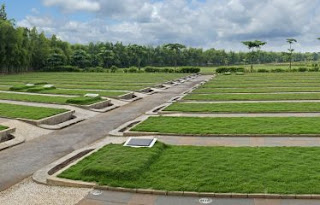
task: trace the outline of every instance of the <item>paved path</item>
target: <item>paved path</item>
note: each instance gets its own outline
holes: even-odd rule
[[[144,194],[130,193],[118,192],[106,191],[102,191],[101,195],[95,196],[90,193],[82,200],[77,205],[122,205],[126,204],[135,205],[190,205],[201,205],[199,197],[191,197],[169,196],[161,196]],[[243,199],[221,198],[211,198],[212,202],[206,205],[319,205],[319,200],[299,200],[291,199],[293,200],[285,199]]]
[[[126,122],[134,119],[155,107],[167,101],[173,97],[189,89],[196,84],[210,77],[211,76],[201,76],[191,81],[171,88],[163,92],[152,95],[138,101],[126,105],[118,109],[105,113],[96,116],[78,124],[43,136],[15,147],[5,150],[0,153],[0,191],[9,187],[29,176],[37,170],[77,149],[81,148],[103,138],[105,136],[112,130]]]

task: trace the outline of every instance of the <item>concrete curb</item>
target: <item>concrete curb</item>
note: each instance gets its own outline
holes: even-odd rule
[[[9,135],[13,138],[7,141],[3,141],[5,142],[0,143],[0,151],[6,149],[20,144],[25,142],[25,138],[24,137],[13,133],[17,129],[13,128],[9,128],[8,130],[7,128],[7,135]]]
[[[110,136],[124,136],[125,131],[131,128],[145,120],[150,116],[146,115],[143,115],[133,120],[127,122],[123,124],[117,128],[113,130],[110,132],[109,133]]]
[[[40,184],[51,185],[59,185],[77,187],[87,187],[91,188],[92,186],[96,186],[95,183],[82,182],[73,180],[62,179],[55,177],[62,172],[67,169],[71,166],[77,163],[89,155],[95,152],[108,144],[113,143],[124,143],[126,140],[126,138],[122,138],[116,137],[118,138],[106,138],[103,140],[96,143],[74,151],[71,153],[61,158],[41,169],[34,173],[32,176],[33,181]]]
[[[18,118],[17,119],[21,121],[26,122],[33,125],[38,126],[43,125],[41,124],[52,125],[56,125],[62,123],[71,119],[75,112],[76,111],[73,110],[69,111],[52,116],[38,120],[32,120],[28,119]]]
[[[253,137],[257,138],[262,137],[289,137],[287,138],[294,137],[320,137],[320,134],[186,134],[168,133],[148,132],[142,132],[132,131],[128,130],[130,131],[125,131],[122,136],[163,136],[182,137]],[[134,126],[131,128],[132,129]]]
[[[158,106],[151,110],[145,113],[147,115],[157,115],[162,112],[164,111],[161,111],[172,104],[170,101],[169,103],[165,103],[159,106]]]

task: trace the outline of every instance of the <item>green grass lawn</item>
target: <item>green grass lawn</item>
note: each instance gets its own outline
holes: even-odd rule
[[[153,132],[179,134],[197,134],[201,135],[212,134],[320,134],[320,117],[246,117],[225,117],[227,118],[220,117],[216,118],[206,117],[166,117],[162,116],[160,117],[150,117],[132,129],[132,131]]]
[[[41,119],[55,115],[68,111],[69,110],[64,109],[60,109],[41,107],[37,107],[20,105],[10,104],[0,103],[0,117],[15,118],[22,118],[26,119],[37,120]]]
[[[320,163],[314,163],[320,160],[320,148],[312,147],[208,147],[186,146],[174,146],[164,145],[159,142],[152,148],[130,148],[119,145],[108,145],[78,163],[62,173],[59,177],[78,180],[97,182],[104,185],[125,187],[132,188],[147,188],[172,191],[187,191],[229,193],[268,193],[291,194],[320,194]]]
[[[88,101],[87,99],[89,98],[81,97],[76,97],[72,98],[56,96],[33,95],[24,94],[8,93],[1,93],[0,91],[0,99],[3,100],[25,101],[28,102],[48,103],[59,104],[80,104],[82,105],[87,104],[91,104],[95,102],[102,101],[102,99],[97,100],[97,99],[92,100]],[[71,99],[75,99],[75,101],[70,101]]]
[[[84,95],[88,93],[93,93],[101,95],[99,96],[108,97],[117,97],[125,94],[129,92],[124,92],[118,91],[114,92],[108,91],[92,91],[88,90],[74,89],[66,90],[68,89],[55,89],[51,90],[46,90],[39,93],[51,94],[55,94],[72,95]]]
[[[218,101],[223,101],[242,100],[248,100],[246,101],[255,100],[319,100],[320,98],[320,93],[295,93],[275,94],[232,94],[227,93],[223,94],[192,94],[188,95],[183,98],[185,100],[189,100]]]
[[[201,93],[247,93],[263,93],[282,92],[320,92],[320,87],[262,87],[260,88],[198,88],[192,92],[196,94]]]
[[[45,82],[51,84],[58,88],[85,89],[92,89],[115,90],[122,90],[135,91],[147,87],[153,86],[167,81],[177,79],[188,75],[190,74],[176,73],[85,73],[59,72],[43,72],[39,73],[35,72],[35,73],[20,74],[14,75],[6,75],[0,76],[0,85],[14,86],[15,85],[23,85],[27,83],[34,83]]]
[[[171,105],[164,109],[164,111],[190,112],[217,113],[268,113],[291,112],[320,112],[320,104],[318,103],[285,103],[287,102],[281,103],[223,103],[180,103],[178,102]]]
[[[320,82],[318,83],[298,83],[300,82],[294,83],[241,83],[234,81],[236,82],[228,83],[227,82],[221,83],[214,83],[212,82],[204,85],[201,87],[208,88],[255,88],[274,87],[320,87]]]
[[[0,131],[7,129],[8,129],[8,127],[0,125]]]

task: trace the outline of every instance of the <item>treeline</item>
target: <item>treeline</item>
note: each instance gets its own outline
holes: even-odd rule
[[[0,73],[7,73],[47,70],[62,70],[66,67],[69,68],[73,66],[84,69],[101,68],[110,68],[114,66],[121,68],[139,67],[151,66],[155,67],[166,66],[213,66],[243,64],[249,63],[247,52],[229,52],[222,50],[211,49],[205,50],[198,48],[188,48],[180,44],[169,44],[158,46],[143,46],[134,44],[124,45],[120,42],[115,43],[105,42],[91,43],[87,45],[73,44],[59,40],[55,35],[49,38],[42,32],[40,34],[36,28],[30,29],[15,26],[14,21],[7,19],[7,17],[4,5],[1,6],[0,13]],[[280,63],[288,61],[288,55],[284,53],[259,51],[252,63]],[[295,53],[293,56],[293,61],[318,61],[320,58],[318,53]]]

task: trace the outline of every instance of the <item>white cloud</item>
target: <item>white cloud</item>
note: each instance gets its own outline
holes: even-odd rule
[[[170,42],[179,42],[191,46],[207,48],[211,47],[238,50],[246,50],[240,41],[257,39],[269,42],[264,49],[273,50],[283,50],[286,46],[285,38],[297,38],[299,42],[296,46],[297,50],[308,50],[312,51],[320,49],[316,37],[320,36],[320,15],[318,11],[320,7],[320,2],[312,0],[268,0],[264,1],[250,0],[208,0],[204,1],[192,0],[165,0],[161,1],[139,0],[42,0],[46,6],[57,6],[63,11],[73,12],[78,11],[84,11],[96,14],[92,18],[82,22],[69,20],[67,15],[58,20],[45,16],[28,16],[17,24],[24,26],[35,26],[42,30],[55,33],[63,39],[71,42],[84,43],[92,41],[121,41],[125,43],[135,43],[155,45]]]
[[[44,5],[47,6],[57,6],[65,11],[92,11],[90,12],[99,11],[100,9],[100,5],[97,1],[85,0],[43,0]]]

